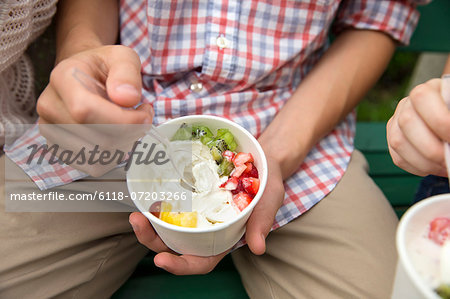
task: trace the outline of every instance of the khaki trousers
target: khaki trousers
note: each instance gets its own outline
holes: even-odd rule
[[[233,260],[241,275],[245,288],[251,298],[376,298],[385,299],[390,298],[397,257],[395,247],[395,233],[397,218],[391,207],[380,190],[367,174],[368,165],[363,155],[358,151],[354,151],[350,164],[344,176],[331,193],[314,207],[300,217],[270,234],[267,239],[267,251],[263,256],[256,256],[250,253],[247,247],[238,250],[232,254]]]
[[[334,190],[318,204],[302,216],[270,234],[267,240],[267,253],[262,256],[253,256],[246,247],[233,252],[232,256],[248,294],[253,298],[388,298],[391,290],[396,260],[394,237],[397,218],[381,192],[367,175],[367,164],[361,153],[355,151],[347,172]],[[0,298],[108,298],[126,281],[140,259],[146,255],[147,249],[138,243],[128,222],[128,213],[5,213],[4,200],[0,200]],[[9,158],[1,157],[0,164],[6,163],[7,173],[29,182],[28,177]],[[55,189],[59,192],[87,191],[84,182],[77,182]],[[4,176],[2,179],[0,194],[4,197]],[[123,182],[118,183],[124,191],[127,185]],[[25,188],[21,191],[33,192]]]

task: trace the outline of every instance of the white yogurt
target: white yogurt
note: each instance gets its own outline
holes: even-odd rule
[[[192,172],[195,179],[195,187],[198,192],[194,192],[192,198],[192,210],[198,212],[198,220],[197,227],[205,227],[213,225],[216,223],[222,223],[231,220],[238,215],[238,211],[232,204],[232,192],[219,188],[221,184],[227,181],[228,177],[224,176],[220,178],[217,172],[218,167],[209,150],[210,149],[198,141],[192,142]]]
[[[436,243],[432,240],[428,238],[429,226],[426,226],[410,240],[409,245],[407,243],[408,253],[416,271],[422,278],[425,283],[433,290],[443,283],[450,283],[450,240],[447,240],[442,246]]]
[[[192,167],[192,174],[195,180],[195,187],[198,192],[192,192],[192,210],[198,213],[197,227],[201,228],[212,226],[217,223],[221,223],[230,221],[239,215],[239,210],[232,203],[232,192],[219,188],[221,184],[227,181],[228,176],[219,177],[217,172],[218,166],[212,156],[208,147],[204,145],[199,141],[174,141],[170,144],[175,152],[174,159],[175,163],[181,172],[186,167]],[[180,184],[172,182],[178,177],[170,162],[157,167],[148,167],[148,176],[156,179],[148,186],[151,192],[172,192],[173,194],[183,192],[190,192],[180,187]],[[178,201],[170,201],[174,210],[183,211],[191,210],[191,207],[186,205],[186,202]]]

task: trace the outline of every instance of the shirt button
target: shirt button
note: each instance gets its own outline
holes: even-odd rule
[[[226,48],[228,43],[227,39],[223,36],[219,36],[218,38],[217,36],[216,42],[217,46],[221,49],[222,49]]]
[[[194,92],[198,92],[202,91],[203,87],[203,84],[200,82],[195,82],[197,83],[192,83],[190,86],[190,90]]]

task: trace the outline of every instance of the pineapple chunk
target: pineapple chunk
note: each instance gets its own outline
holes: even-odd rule
[[[198,216],[196,211],[194,212],[170,212],[172,211],[172,207],[170,203],[161,202],[161,206],[160,219],[168,223],[179,226],[184,227],[197,227],[197,220]]]

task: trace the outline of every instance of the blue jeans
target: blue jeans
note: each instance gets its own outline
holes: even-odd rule
[[[415,195],[414,202],[415,203],[425,198],[436,195],[446,193],[450,193],[449,182],[448,178],[430,175],[423,178],[420,183],[417,191]]]

